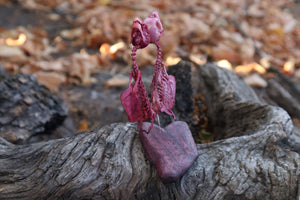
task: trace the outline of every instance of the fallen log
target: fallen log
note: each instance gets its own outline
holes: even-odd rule
[[[156,171],[145,157],[135,124],[129,123],[117,123],[97,128],[88,132],[84,132],[72,137],[25,145],[15,145],[8,142],[4,139],[0,139],[0,199],[176,199],[277,199],[296,199],[300,193],[300,158],[295,141],[298,136],[293,133],[293,124],[288,114],[281,108],[267,105],[260,100],[252,89],[233,73],[211,64],[196,67],[199,84],[195,90],[202,93],[206,100],[208,109],[208,117],[211,122],[217,141],[205,144],[197,144],[199,156],[190,169],[186,172],[182,178],[174,183],[164,184],[159,180]],[[185,63],[181,63],[174,67],[180,68]]]
[[[268,86],[267,90],[266,90],[269,97],[278,105],[283,108],[288,112],[291,117],[294,117],[300,119],[300,110],[299,95],[296,94],[298,93],[293,93],[293,91],[285,88],[283,83],[278,81],[275,79],[272,79],[268,80]]]
[[[63,121],[67,115],[67,107],[63,104],[61,99],[44,86],[38,83],[36,78],[34,76],[23,74],[19,74],[15,76],[10,76],[0,65],[0,136],[11,142],[20,144],[21,143],[26,143],[29,139],[37,134],[52,130],[59,126]]]

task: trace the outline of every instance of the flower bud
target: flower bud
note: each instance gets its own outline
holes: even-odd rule
[[[133,23],[132,27],[131,38],[131,42],[134,46],[138,46],[139,48],[143,48],[147,46],[150,42],[150,35],[149,30],[148,30],[146,25],[137,18],[136,18]]]
[[[143,23],[146,25],[150,33],[150,41],[151,43],[155,43],[155,42],[159,41],[160,37],[163,32],[163,28],[157,11],[154,11],[150,16],[145,19]]]

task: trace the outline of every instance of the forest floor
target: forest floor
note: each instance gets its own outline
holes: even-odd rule
[[[120,93],[126,89],[131,68],[131,57],[130,34],[132,21],[136,17],[143,19],[158,9],[165,32],[161,39],[164,59],[167,66],[174,64],[181,60],[187,60],[195,64],[201,65],[207,62],[215,62],[220,66],[233,71],[243,78],[247,83],[255,88],[267,88],[267,79],[273,75],[266,70],[272,65],[291,80],[300,83],[300,3],[287,0],[274,1],[268,0],[256,1],[244,0],[240,1],[228,0],[202,2],[192,1],[187,2],[167,0],[163,1],[107,0],[92,1],[88,0],[58,0],[54,1],[38,0],[0,0],[0,65],[13,74],[24,73],[35,75],[39,82],[45,85],[64,99],[65,104],[69,107],[69,116],[65,122],[63,131],[69,134],[107,124],[127,121],[127,117],[120,102]],[[156,55],[155,47],[148,47],[138,52],[138,63],[142,70],[145,84],[149,87]]]

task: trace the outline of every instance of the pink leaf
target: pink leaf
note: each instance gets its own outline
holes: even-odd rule
[[[128,120],[131,122],[139,122],[138,127],[139,128],[143,121],[147,120],[151,120],[153,124],[153,122],[157,114],[153,111],[152,106],[148,98],[143,82],[141,78],[142,77],[142,73],[138,70],[137,71],[135,83],[131,84],[132,77],[135,77],[133,76],[133,72],[132,70],[130,74],[129,87],[128,89],[121,93],[121,102],[128,116]]]
[[[151,94],[153,107],[153,108],[157,114],[158,113],[164,112],[175,117],[172,111],[170,110],[173,108],[175,101],[175,96],[176,84],[174,76],[169,76],[171,75],[164,74],[160,71],[154,78],[153,81]]]
[[[141,101],[140,102],[138,91],[138,85],[139,81],[138,81],[131,85],[132,73],[130,73],[129,86],[129,88],[123,92],[121,94],[121,102],[128,116],[128,120],[131,122],[136,122],[140,121],[143,117],[143,113]],[[138,73],[137,76],[137,80],[139,80],[141,76],[141,73]]]

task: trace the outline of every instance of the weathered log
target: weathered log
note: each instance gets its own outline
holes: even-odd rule
[[[300,185],[300,158],[296,143],[291,142],[298,136],[292,133],[293,125],[289,116],[283,109],[262,103],[250,87],[230,71],[219,68],[214,65],[209,64],[197,67],[199,83],[199,90],[207,100],[209,118],[212,122],[214,134],[221,140],[210,143],[197,145],[199,156],[192,166],[181,179],[174,183],[164,184],[160,181],[155,170],[146,159],[136,129],[136,125],[129,123],[117,123],[79,134],[73,137],[26,145],[14,145],[3,139],[0,140],[0,199],[176,199],[276,199],[295,199],[299,197]],[[181,67],[182,63],[178,63],[177,67]]]
[[[268,86],[267,90],[266,90],[269,97],[278,105],[283,108],[288,112],[291,117],[295,117],[299,119],[300,119],[300,107],[299,98],[300,96],[297,96],[291,89],[289,90],[282,86],[283,84],[275,79],[272,79],[268,80]]]
[[[201,191],[196,192],[196,196],[206,199],[295,199],[299,194],[299,189],[300,185],[299,180],[300,175],[299,168],[300,161],[299,152],[295,151],[296,145],[289,142],[289,139],[296,136],[292,133],[293,125],[290,118],[286,112],[281,108],[267,105],[260,100],[256,95],[253,90],[237,77],[227,70],[219,68],[213,65],[208,64],[198,68],[200,84],[199,89],[207,100],[208,108],[209,120],[211,120],[215,135],[218,139],[226,138],[230,138],[207,144],[208,150],[198,154],[207,156],[202,162],[206,164],[200,168],[197,168],[193,171],[201,171],[202,168],[204,174],[215,181],[204,181],[200,183],[204,185]],[[199,145],[201,150],[205,150],[204,144]],[[211,192],[203,192],[203,190]]]
[[[62,100],[55,95],[47,88],[39,84],[34,76],[23,74],[19,74],[12,77],[0,66],[0,133],[0,137],[2,137],[13,143],[25,143],[28,139],[36,134],[54,129],[61,124],[63,120],[67,115],[67,107],[63,105]]]

